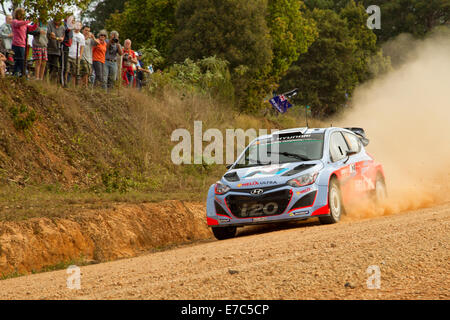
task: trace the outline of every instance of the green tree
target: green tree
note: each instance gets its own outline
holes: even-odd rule
[[[364,3],[367,6],[372,4],[376,4],[380,6],[382,16],[381,19],[381,30],[375,30],[380,42],[384,42],[402,33],[410,33],[416,37],[422,37],[429,33],[434,28],[438,26],[448,24],[450,16],[450,0],[381,0],[375,1],[365,0]]]
[[[281,78],[287,71],[293,62],[295,62],[301,54],[305,53],[316,38],[318,34],[317,29],[313,20],[305,18],[304,13],[305,7],[302,1],[298,0],[269,0],[268,5],[268,16],[267,23],[270,30],[272,41],[273,56],[270,77],[271,75],[273,83],[278,83]]]
[[[366,10],[362,4],[357,4],[352,0],[347,3],[347,4],[340,12],[341,18],[345,20],[351,36],[354,38],[356,46],[352,55],[356,58],[356,63],[353,65],[354,71],[357,74],[359,82],[363,82],[371,77],[371,69],[367,67],[372,56],[376,55],[378,50],[377,45],[377,38],[374,32],[366,26],[368,17]]]
[[[319,32],[319,37],[311,46],[306,54],[301,55],[289,70],[281,83],[281,89],[289,89],[297,87],[301,90],[294,100],[296,104],[311,106],[313,115],[317,117],[324,117],[334,114],[342,108],[358,83],[359,76],[357,70],[361,63],[360,57],[354,54],[358,49],[357,41],[352,36],[347,21],[331,10],[314,9],[310,14],[317,24]]]
[[[304,0],[305,5],[312,11],[312,10],[317,9],[327,9],[334,10],[337,12],[346,6],[350,0]]]
[[[114,13],[118,13],[123,11],[127,0],[100,0],[92,2],[88,9],[82,13],[83,21],[87,22],[93,32],[96,33],[105,28],[107,19]]]
[[[122,38],[128,38],[132,40],[134,48],[145,47],[155,47],[165,57],[167,57],[170,39],[172,38],[176,29],[175,18],[175,10],[178,0],[127,0],[124,11],[120,13],[113,13],[107,21],[106,25],[109,30],[115,29],[119,32]]]
[[[271,69],[271,64],[273,57],[270,33],[266,20],[267,4],[265,0],[252,0],[248,1],[232,0],[181,0],[177,8],[176,16],[178,28],[176,34],[171,42],[171,56],[174,61],[181,62],[188,58],[196,60],[211,56],[216,56],[220,59],[228,61],[236,94],[237,102],[240,109],[249,111],[259,108],[267,92],[266,81]]]
[[[38,20],[45,22],[56,17],[60,18],[72,13],[69,7],[75,6],[85,10],[91,1],[92,0],[13,0],[12,2],[13,8],[21,7],[25,9],[26,13],[28,19],[34,20]]]

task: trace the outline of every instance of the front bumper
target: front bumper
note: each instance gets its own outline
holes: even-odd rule
[[[262,195],[251,195],[253,189],[233,190],[223,195],[216,195],[214,192],[214,185],[210,188],[207,201],[207,221],[209,226],[219,227],[234,226],[240,227],[249,225],[275,223],[289,221],[303,220],[321,215],[329,215],[328,202],[328,187],[314,184],[306,187],[294,188],[287,185],[282,185],[275,187],[267,188]],[[276,209],[274,203],[277,203]]]

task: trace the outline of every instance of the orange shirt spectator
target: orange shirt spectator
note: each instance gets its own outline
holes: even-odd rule
[[[94,86],[103,86],[104,80],[103,69],[104,71],[105,58],[107,46],[106,40],[107,36],[107,31],[103,30],[99,32],[98,37],[99,39],[93,40],[95,41],[95,45],[92,52],[93,67],[95,74]]]
[[[100,41],[100,43],[96,45],[93,49],[93,61],[97,61],[103,63],[103,64],[105,63],[105,59],[107,43],[105,42],[101,43]]]

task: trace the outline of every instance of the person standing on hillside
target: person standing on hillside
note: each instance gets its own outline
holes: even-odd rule
[[[58,79],[61,75],[61,67],[60,63],[61,49],[61,44],[64,39],[65,32],[65,28],[62,24],[62,18],[57,18],[49,22],[47,30],[48,46],[47,45],[48,53],[48,67],[49,73],[52,79]]]
[[[0,28],[0,35],[5,52],[6,51],[12,50],[12,42],[13,36],[11,22],[12,24],[12,17],[11,15],[7,15],[5,21],[5,22]]]
[[[127,39],[124,43],[123,57],[122,72],[122,78],[124,81],[124,85],[127,86],[132,86],[134,81],[134,75],[135,67],[138,63],[135,52],[131,49],[131,44],[132,44],[131,40]]]
[[[106,49],[107,45],[106,40],[108,36],[106,30],[99,31],[98,37],[95,41],[96,43],[93,49],[93,68],[95,73],[94,86],[103,86],[104,80],[104,76],[103,74],[105,61]]]
[[[35,31],[31,33],[33,35],[32,50],[32,56],[35,63],[35,76],[36,80],[44,80],[44,74],[46,66],[48,59],[47,44],[48,46],[47,29],[47,25],[41,22],[40,22],[38,27]]]
[[[119,33],[116,31],[112,31],[110,34],[110,38],[107,42],[104,69],[104,87],[105,89],[114,87],[114,83],[117,79],[117,72],[118,68],[117,63],[117,57],[123,55],[123,50],[119,42]]]
[[[79,75],[79,69],[80,61],[82,57],[85,46],[85,39],[84,35],[80,32],[81,30],[81,22],[75,22],[74,32],[73,34],[72,43],[69,49],[68,62],[68,67],[67,74],[70,74],[73,80],[74,87],[75,86],[77,78]],[[66,84],[70,80],[66,78]]]
[[[144,74],[150,74],[150,70],[147,69],[142,59],[143,55],[139,50],[138,52],[136,52],[137,59],[138,61],[136,75],[136,87],[140,90],[141,90],[144,82]]]
[[[73,16],[72,16],[67,19],[64,20],[64,38],[62,42],[62,53],[60,57],[60,62],[63,70],[64,76],[62,80],[62,82],[63,86],[67,86],[67,80],[69,68],[68,66],[69,60],[69,48],[71,47],[73,39],[73,31],[71,26],[70,28],[68,23],[69,19],[72,26]]]
[[[31,22],[23,19],[25,19],[25,10],[21,8],[17,8],[14,12],[14,18],[11,23],[12,31],[13,34],[12,49],[14,52],[14,59],[15,63],[14,68],[14,75],[26,76],[25,73],[25,54],[26,46],[27,32],[31,32],[36,30],[39,25],[35,24],[28,26]]]
[[[87,87],[89,82],[89,77],[91,76],[92,72],[93,56],[92,58],[93,48],[96,44],[95,36],[90,32],[90,27],[85,25],[81,30],[81,31],[85,38],[85,48],[84,48],[80,63],[80,74],[82,81],[83,86]]]

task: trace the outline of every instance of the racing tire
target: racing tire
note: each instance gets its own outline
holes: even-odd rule
[[[236,235],[237,228],[235,227],[212,227],[212,231],[217,240],[224,240],[234,238]]]
[[[330,211],[330,215],[328,216],[319,217],[320,224],[334,224],[339,222],[344,210],[341,192],[339,184],[336,178],[333,178],[330,182],[328,195],[328,199]]]
[[[388,194],[387,195],[387,190],[384,178],[379,174],[378,174],[376,179],[375,186],[374,196],[374,200],[376,204],[381,204],[386,201]]]

